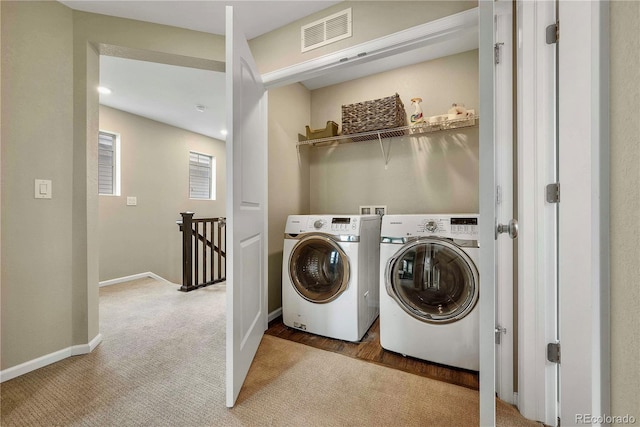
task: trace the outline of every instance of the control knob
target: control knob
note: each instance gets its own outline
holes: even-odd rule
[[[434,232],[438,229],[438,225],[436,221],[434,220],[428,220],[430,221],[426,222],[425,227],[428,231],[433,232]]]
[[[324,226],[325,222],[325,221],[319,219],[314,222],[314,228],[316,229],[320,229]]]

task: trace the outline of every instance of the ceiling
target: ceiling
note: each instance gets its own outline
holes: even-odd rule
[[[249,40],[331,6],[341,2],[333,0],[298,0],[276,1],[267,0],[255,1],[240,0],[236,1],[214,0],[73,0],[58,0],[72,9],[94,13],[149,22],[221,35],[225,34],[225,5],[232,5],[245,30],[245,35]]]
[[[108,87],[113,92],[108,95],[100,94],[100,104],[115,108],[160,122],[222,140],[226,138],[222,132],[226,127],[224,73],[114,57],[102,55],[100,59],[100,85]],[[131,1],[100,1],[60,0],[65,5],[76,10],[149,22],[215,34],[224,35],[226,5],[232,5],[240,18],[247,40],[256,37],[338,3],[330,0],[266,1],[195,1],[191,0]],[[195,106],[203,106],[205,111],[199,112]]]
[[[226,139],[222,132],[226,129],[225,98],[225,73],[205,70],[101,55],[100,60],[100,85],[111,89],[112,93],[108,95],[100,94],[100,104],[221,140]],[[199,111],[195,106],[201,106],[203,111]],[[117,131],[116,129],[104,129],[106,130]]]
[[[226,124],[224,73],[121,58],[102,55],[100,59],[100,84],[111,89],[112,93],[108,95],[100,94],[100,104],[118,109],[224,141]],[[224,31],[225,5],[232,4],[240,19],[248,40],[341,2],[337,1],[298,0],[294,1],[219,1],[215,0],[203,1],[184,0],[162,1],[100,1],[60,0],[63,4],[77,10],[161,24],[222,35]],[[413,50],[404,56],[351,67],[303,82],[309,89],[313,89],[432,59],[435,54],[432,49],[423,53],[419,50]],[[204,107],[203,111],[197,111],[196,106]],[[461,51],[475,48],[470,45]]]
[[[226,127],[224,73],[107,56],[100,57],[100,84],[112,90],[110,95],[100,94],[100,103],[118,109],[218,139],[225,140],[223,131]],[[260,1],[197,1],[191,0],[129,1],[59,0],[65,5],[76,10],[167,25],[221,35],[225,33],[225,5],[233,5],[243,27],[247,38],[251,39],[341,2],[332,0]],[[197,104],[205,107],[203,113],[196,110]]]

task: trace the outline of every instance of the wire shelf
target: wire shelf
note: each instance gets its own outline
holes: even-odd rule
[[[412,125],[395,128],[372,131],[354,134],[342,135],[328,137],[297,142],[297,146],[307,145],[316,146],[320,146],[344,143],[377,140],[396,137],[409,136],[417,136],[430,133],[452,130],[476,126],[479,118],[478,114],[458,119],[451,119],[438,122],[428,123],[423,123],[416,125]]]

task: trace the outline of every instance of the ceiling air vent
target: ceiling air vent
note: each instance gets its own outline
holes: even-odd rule
[[[301,51],[305,52],[352,36],[352,21],[351,8],[345,10],[329,16],[318,21],[306,25],[301,28]]]

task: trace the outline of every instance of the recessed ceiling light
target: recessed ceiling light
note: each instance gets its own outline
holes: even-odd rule
[[[228,130],[221,130],[221,134],[224,136],[226,136],[228,132],[226,131]]]
[[[205,111],[206,107],[203,105],[196,105],[195,107],[197,111],[202,113],[203,112]]]
[[[99,86],[98,88],[98,92],[101,94],[103,94],[107,95],[112,93],[111,89],[107,88],[108,87]]]

